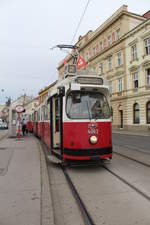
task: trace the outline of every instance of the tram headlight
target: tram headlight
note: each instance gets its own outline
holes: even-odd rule
[[[92,144],[96,144],[98,140],[96,136],[91,136],[90,139],[90,143]]]

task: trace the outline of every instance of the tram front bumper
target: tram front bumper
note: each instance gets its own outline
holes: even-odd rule
[[[64,159],[85,160],[89,160],[93,158],[98,157],[101,159],[107,158],[111,158],[112,156],[112,146],[108,146],[110,147],[100,148],[93,149],[95,148],[89,149],[72,149],[64,148]]]

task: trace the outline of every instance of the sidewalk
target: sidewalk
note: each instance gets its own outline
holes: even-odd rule
[[[0,140],[2,140],[6,135],[7,137],[8,131],[8,130],[0,130]]]
[[[0,225],[41,225],[53,224],[52,204],[51,202],[49,186],[48,177],[44,154],[43,153],[39,143],[33,136],[27,135],[19,141],[15,139],[5,138],[0,141]]]
[[[150,130],[145,131],[135,130],[129,130],[123,129],[119,128],[121,129],[112,129],[112,133],[115,134],[119,134],[132,135],[136,135],[139,136],[137,135],[142,136],[150,136]]]

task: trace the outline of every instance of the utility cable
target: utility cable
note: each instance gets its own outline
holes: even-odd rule
[[[72,44],[77,33],[82,21],[87,9],[90,2],[90,0],[88,0],[87,4],[86,5],[82,15],[80,19],[74,34],[72,39],[71,44]]]

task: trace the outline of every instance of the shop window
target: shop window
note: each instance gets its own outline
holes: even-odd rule
[[[147,124],[150,124],[150,100],[148,103],[147,101],[146,108],[146,114],[147,120]]]
[[[146,71],[146,79],[147,85],[150,85],[150,69],[149,67]]]
[[[146,39],[145,42],[145,51],[146,55],[149,55],[150,53],[150,37]]]
[[[133,120],[134,124],[139,124],[140,122],[140,115],[139,104],[137,103],[136,102],[133,106]]]

